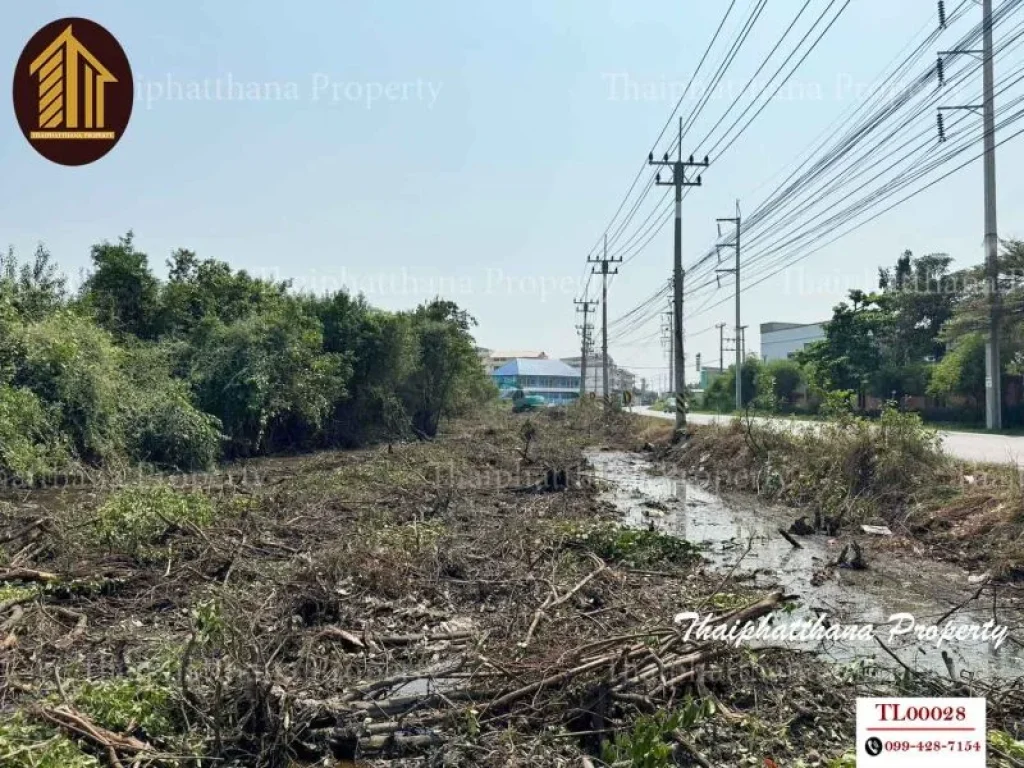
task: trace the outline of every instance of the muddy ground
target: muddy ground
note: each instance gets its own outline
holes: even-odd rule
[[[854,660],[839,664],[808,651],[687,641],[672,620],[682,610],[706,611],[724,624],[795,609],[769,573],[755,579],[715,561],[714,553],[641,519],[630,522],[585,454],[596,449],[637,450],[647,439],[634,421],[584,409],[517,416],[501,412],[453,425],[436,441],[256,462],[198,478],[151,478],[140,485],[23,492],[5,498],[0,516],[0,765],[22,768],[152,765],[301,766],[322,765],[527,766],[846,766],[853,741],[853,699],[888,693],[990,696],[989,726],[1009,734],[989,764],[1019,766],[1011,739],[1024,736],[1024,689],[1005,675],[985,682]]]

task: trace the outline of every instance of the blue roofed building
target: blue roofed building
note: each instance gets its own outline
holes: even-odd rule
[[[578,399],[581,379],[580,371],[556,359],[533,359],[515,358],[493,371],[492,378],[498,387],[502,397],[511,397],[516,390],[521,390],[525,396],[538,395],[544,398],[546,403],[561,405],[570,403]]]

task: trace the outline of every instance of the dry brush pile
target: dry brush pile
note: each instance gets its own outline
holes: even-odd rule
[[[852,697],[881,683],[872,676],[833,672],[803,656],[687,642],[671,621],[679,610],[713,610],[721,623],[754,619],[780,607],[782,594],[753,595],[704,571],[699,556],[685,543],[654,532],[620,529],[589,479],[582,451],[591,442],[635,438],[629,422],[576,410],[529,417],[493,415],[485,421],[460,424],[438,441],[258,462],[198,478],[164,478],[111,491],[31,492],[6,500],[0,522],[0,762],[13,768],[81,768],[150,765],[299,766],[355,759],[366,765],[762,765],[772,755],[783,765],[837,765],[852,736]]]

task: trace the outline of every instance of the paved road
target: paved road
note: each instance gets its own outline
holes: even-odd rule
[[[1014,463],[1024,468],[1024,436],[991,435],[979,433],[940,431],[944,450],[952,456],[969,461],[996,463]],[[734,417],[727,415],[690,413],[687,420],[697,424],[726,423]],[[633,410],[641,414],[660,418],[673,419],[675,415],[638,407]],[[775,421],[797,428],[815,423],[791,419],[776,419]],[[764,417],[754,417],[756,421],[770,421]]]

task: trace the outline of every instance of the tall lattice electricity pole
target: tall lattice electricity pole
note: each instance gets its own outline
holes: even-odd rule
[[[685,357],[683,323],[684,270],[682,264],[682,187],[701,186],[702,180],[699,174],[695,182],[687,178],[687,170],[691,168],[708,168],[709,162],[707,157],[701,162],[696,162],[692,156],[685,162],[682,156],[683,118],[679,117],[677,160],[670,160],[667,151],[662,160],[655,160],[651,152],[648,159],[649,164],[671,168],[672,172],[672,180],[663,182],[658,173],[655,183],[660,186],[673,186],[675,191],[674,250],[673,275],[673,327],[675,386],[676,402],[675,439],[685,436],[686,420]]]

